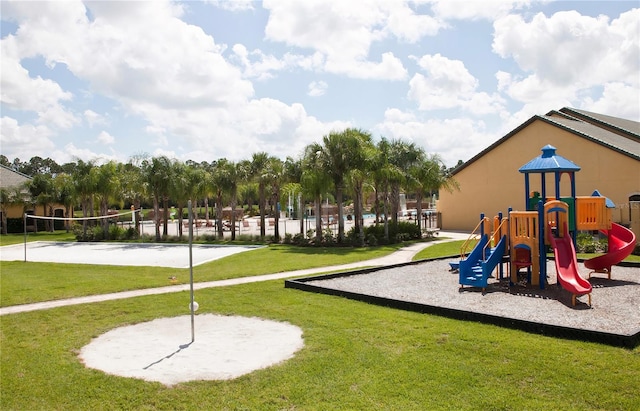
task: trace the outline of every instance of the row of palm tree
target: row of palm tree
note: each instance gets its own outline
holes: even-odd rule
[[[429,155],[421,148],[410,142],[383,138],[375,144],[369,133],[358,129],[351,128],[323,136],[322,141],[308,145],[300,159],[287,158],[283,161],[265,152],[254,153],[250,159],[235,162],[223,158],[209,163],[183,162],[163,156],[153,157],[136,156],[126,163],[112,161],[102,164],[80,160],[64,167],[64,172],[35,175],[28,187],[30,199],[27,203],[42,207],[45,215],[51,215],[54,203],[65,205],[65,216],[70,216],[77,207],[84,216],[107,215],[110,206],[130,204],[137,210],[147,201],[153,204],[156,241],[160,240],[167,235],[170,206],[176,206],[179,223],[179,235],[182,236],[182,217],[189,200],[193,205],[203,204],[206,217],[209,221],[210,200],[214,203],[217,237],[223,237],[223,206],[230,206],[230,224],[232,240],[236,237],[236,207],[241,200],[251,208],[257,199],[260,221],[260,237],[265,238],[265,219],[269,213],[275,218],[274,237],[280,239],[277,204],[287,195],[313,201],[316,216],[321,216],[321,201],[332,195],[337,206],[337,243],[345,240],[344,215],[345,198],[352,203],[355,231],[360,242],[364,244],[363,208],[366,195],[375,192],[376,221],[383,221],[388,240],[388,224],[396,222],[400,206],[399,198],[402,191],[416,196],[418,205],[417,216],[420,225],[422,197],[444,188],[450,190],[456,186],[437,154]],[[17,191],[12,194],[4,189],[0,196],[3,206],[21,201]],[[316,218],[316,242],[320,243],[323,230],[321,218]],[[108,224],[105,218],[102,223],[106,235]],[[303,214],[302,204],[298,204],[299,215]],[[83,226],[86,234],[87,224],[84,219]],[[301,219],[300,229],[302,234],[304,227]]]

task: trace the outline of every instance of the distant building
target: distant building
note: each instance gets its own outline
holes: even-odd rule
[[[0,210],[0,221],[2,225],[6,224],[8,219],[18,219],[22,220],[25,212],[30,215],[37,215],[41,216],[48,215],[52,215],[58,217],[64,217],[64,208],[62,205],[53,203],[49,205],[46,211],[43,206],[36,207],[31,201],[31,196],[27,187],[32,178],[22,173],[13,170],[0,164],[0,188],[10,194],[18,190],[21,192],[21,201],[12,200],[2,206]],[[20,232],[24,229],[21,221],[17,226],[8,223],[9,232]],[[34,222],[31,218],[27,227],[30,230],[35,230]],[[63,225],[62,221],[58,221],[56,228],[61,229]],[[4,232],[4,226],[0,228],[0,232]]]
[[[454,170],[453,175],[461,190],[450,193],[441,189],[437,207],[442,216],[441,229],[471,231],[477,224],[481,213],[491,216],[507,212],[509,207],[515,210],[526,210],[524,175],[517,170],[541,153],[541,149],[548,144],[555,147],[557,154],[573,162],[582,169],[575,174],[577,196],[589,196],[596,189],[617,205],[612,214],[614,221],[629,226],[640,239],[640,122],[633,121],[571,108],[563,108],[559,111],[553,110],[543,116],[536,115]],[[561,196],[570,194],[570,184],[566,176],[561,181]],[[546,180],[546,193],[554,193],[554,182],[552,176]],[[540,181],[532,181],[530,191],[541,192]]]
[[[25,199],[29,197],[29,193],[26,184],[31,181],[31,177],[13,170],[0,164],[0,188],[9,192],[18,188],[22,187],[21,191]],[[24,205],[20,204],[8,204],[3,207],[3,210],[6,210],[6,218],[23,218],[24,209]]]

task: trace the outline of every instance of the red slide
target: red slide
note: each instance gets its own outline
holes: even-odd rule
[[[602,230],[601,232],[608,236],[608,252],[603,255],[595,257],[584,262],[585,267],[596,272],[603,272],[608,273],[610,279],[611,267],[617,264],[630,255],[634,248],[636,243],[636,238],[633,232],[623,226],[613,222],[611,230]]]
[[[582,295],[589,294],[589,305],[591,305],[591,298],[590,294],[592,290],[591,284],[585,279],[581,277],[576,266],[578,265],[575,250],[572,239],[568,234],[561,238],[555,238],[551,233],[547,233],[554,251],[557,276],[557,280],[562,287],[573,295],[571,304],[575,305],[575,297]],[[565,221],[564,233],[568,233]]]

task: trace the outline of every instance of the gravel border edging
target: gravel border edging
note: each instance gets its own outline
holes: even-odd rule
[[[360,270],[287,280],[284,287],[329,295],[338,296],[354,300],[382,306],[416,312],[436,315],[459,320],[480,322],[537,334],[561,338],[593,342],[628,348],[634,348],[640,344],[640,330],[632,334],[624,334],[577,328],[525,320],[441,306],[372,295],[334,288],[326,287],[317,284],[308,284],[312,282],[321,282],[326,280],[353,276],[374,273],[379,271],[399,268],[448,259],[453,257],[444,257],[435,259],[415,261],[390,266],[369,268]],[[631,267],[640,268],[640,264],[632,264]]]

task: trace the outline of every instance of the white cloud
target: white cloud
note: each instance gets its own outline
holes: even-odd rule
[[[638,89],[620,82],[613,82],[605,84],[600,97],[596,99],[586,98],[583,102],[581,108],[590,111],[600,113],[613,115],[633,120],[640,121],[640,107],[637,103],[640,96]]]
[[[53,134],[49,128],[43,125],[23,124],[19,124],[17,120],[10,117],[4,116],[0,118],[0,145],[3,154],[13,157],[17,157],[24,161],[32,157],[37,155],[43,158],[49,157],[51,151],[55,146],[51,138]]]
[[[418,65],[427,74],[416,73],[409,83],[410,88],[408,94],[409,99],[417,102],[420,110],[428,110],[458,108],[462,108],[476,115],[496,113],[503,109],[503,103],[499,96],[476,91],[479,85],[478,80],[469,73],[462,61],[449,59],[440,55],[426,55],[417,60]]]
[[[414,114],[409,112],[404,112],[399,109],[395,108],[388,108],[384,114],[384,119],[385,123],[402,123],[413,122],[417,120]]]
[[[308,90],[307,94],[310,96],[315,97],[321,96],[325,94],[328,88],[328,84],[326,82],[322,81],[312,81],[308,86]]]
[[[51,158],[60,164],[76,161],[76,159],[81,159],[85,161],[95,161],[97,165],[103,164],[111,160],[118,161],[122,161],[124,160],[117,155],[113,154],[97,153],[88,149],[77,148],[74,143],[70,143],[65,146],[63,150],[56,150],[51,153]]]
[[[523,71],[525,75],[498,73],[499,88],[515,100],[531,105],[543,102],[549,107],[556,107],[565,102],[575,106],[592,104],[594,89],[604,87],[609,96],[614,95],[625,100],[617,103],[603,95],[594,98],[602,102],[598,106],[606,105],[614,108],[629,105],[623,112],[638,113],[640,104],[638,97],[640,93],[640,37],[640,9],[634,9],[611,21],[605,16],[594,17],[584,16],[575,11],[559,12],[549,17],[539,13],[527,22],[519,15],[509,15],[494,22],[494,32],[493,50],[503,58],[512,58]],[[618,93],[612,90],[625,90]]]
[[[437,34],[441,28],[448,27],[441,21],[431,16],[422,14],[418,14],[410,7],[412,3],[404,2],[395,2],[387,1],[379,5],[386,8],[386,29],[399,39],[410,43],[414,43],[426,36],[433,36]]]
[[[98,142],[104,145],[110,145],[114,143],[115,142],[115,138],[107,132],[103,130],[99,134],[97,138]]]
[[[380,58],[371,58],[369,54],[373,43],[383,40],[393,34],[405,40],[415,41],[423,35],[437,32],[437,25],[430,17],[417,15],[409,9],[406,2],[389,2],[381,1],[354,2],[318,0],[304,1],[275,1],[265,0],[262,6],[271,11],[265,31],[267,39],[280,42],[303,49],[311,49],[322,54],[325,62],[324,70],[331,73],[347,75],[354,78],[400,80],[406,78],[407,73],[401,61],[390,52],[381,54]],[[402,26],[397,19],[409,16],[406,26]]]
[[[375,130],[380,134],[390,139],[402,139],[406,141],[411,141],[424,148],[429,153],[438,153],[448,167],[452,167],[460,160],[466,161],[475,153],[479,152],[495,141],[496,137],[493,133],[485,132],[485,126],[483,122],[465,118],[435,119],[416,119],[412,113],[404,113],[397,109],[387,109],[384,121],[376,126]]]
[[[205,2],[216,6],[222,9],[232,11],[242,11],[253,10],[254,6],[255,0],[206,0]]]
[[[94,125],[103,125],[107,124],[107,120],[104,116],[99,114],[92,110],[88,109],[86,109],[83,114],[90,128],[93,128]]]
[[[467,1],[453,0],[434,0],[431,7],[437,17],[446,20],[487,20],[492,21],[507,14],[513,10],[526,8],[531,2],[530,0],[512,1],[500,0]]]
[[[235,44],[232,49],[234,53],[234,59],[244,68],[243,75],[247,78],[255,78],[258,80],[265,80],[273,77],[272,72],[280,71],[294,65],[297,59],[293,56],[287,59],[279,59],[272,55],[265,55],[261,50],[255,50],[249,53],[244,45],[240,44]]]
[[[67,129],[78,123],[78,119],[64,106],[62,102],[72,100],[72,94],[63,90],[57,82],[39,76],[31,77],[28,71],[20,65],[19,59],[21,58],[21,42],[15,37],[10,35],[0,41],[0,52],[2,56],[0,70],[0,98],[2,103],[15,110],[34,112],[38,117],[38,122],[53,128]]]

